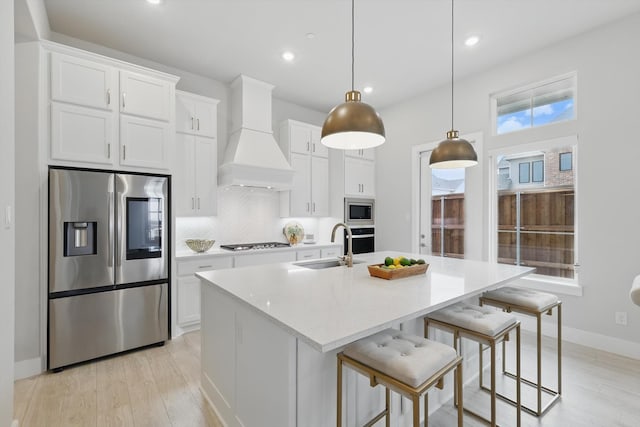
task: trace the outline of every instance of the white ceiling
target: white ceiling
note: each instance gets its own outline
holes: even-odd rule
[[[51,30],[228,83],[240,73],[275,84],[275,96],[321,111],[327,111],[342,100],[351,83],[350,0],[165,0],[161,6],[152,6],[144,0],[44,0]],[[450,0],[355,0],[355,82],[357,90],[368,84],[375,88],[371,95],[363,95],[363,100],[379,109],[434,87],[448,83],[450,79]],[[640,11],[640,0],[456,0],[455,5],[455,39],[456,79],[474,73],[601,25]],[[471,34],[480,34],[481,41],[473,50],[463,46],[463,38]],[[284,63],[280,55],[286,49],[297,54],[293,63]],[[311,39],[305,36],[310,32],[316,35]]]

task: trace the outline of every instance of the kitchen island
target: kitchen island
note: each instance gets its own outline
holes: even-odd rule
[[[390,327],[403,327],[408,330],[418,329],[422,317],[427,313],[498,287],[532,272],[532,268],[439,257],[424,257],[430,265],[427,274],[389,281],[369,276],[367,265],[382,262],[386,256],[404,255],[408,258],[418,258],[422,255],[390,252],[356,255],[353,268],[342,267],[311,269],[297,263],[283,263],[197,273],[202,282],[202,389],[220,417],[228,426],[335,426],[336,353],[345,345]],[[381,387],[371,389],[363,377],[350,373],[345,377],[345,425],[357,425],[378,411],[382,398]],[[393,408],[393,425],[406,425],[401,411]]]

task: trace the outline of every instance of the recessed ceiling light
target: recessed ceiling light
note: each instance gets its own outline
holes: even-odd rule
[[[369,94],[373,92],[373,88],[371,86],[367,86],[363,88],[363,92],[367,94]]]
[[[149,3],[153,5],[158,5],[164,2],[162,1],[164,0],[145,0]]]
[[[309,32],[310,33],[306,33],[306,38],[311,39],[315,38],[315,33]]]
[[[480,39],[480,37],[476,35],[472,35],[472,36],[467,37],[464,42],[466,46],[471,47],[475,46],[479,41]]]
[[[282,57],[285,61],[290,62],[294,60],[295,58],[294,52],[286,51],[282,54]]]

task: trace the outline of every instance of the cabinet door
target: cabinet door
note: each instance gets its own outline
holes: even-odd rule
[[[194,125],[196,132],[200,135],[210,137],[217,137],[217,103],[201,101],[197,100],[195,103],[195,115],[196,119]]]
[[[345,152],[345,156],[349,157],[358,158],[374,161],[372,160],[375,160],[375,151],[374,147],[369,149],[347,150]]]
[[[311,199],[310,195],[311,175],[311,171],[310,156],[305,154],[291,153],[290,160],[291,167],[295,172],[292,189],[290,191],[290,216],[307,216],[311,215]]]
[[[345,157],[345,194],[359,196],[375,196],[375,169],[374,162],[349,157]]]
[[[113,112],[104,111],[53,102],[51,106],[51,159],[87,162],[108,165],[112,165],[117,153],[111,152],[117,147],[111,142],[115,133]]]
[[[120,112],[133,115],[161,120],[168,121],[170,116],[171,95],[171,91],[169,82],[136,73],[125,71],[120,71]]]
[[[302,154],[310,153],[311,149],[311,136],[310,129],[307,125],[295,123],[291,123],[289,129],[290,147],[291,153],[304,153]]]
[[[194,133],[196,124],[195,102],[193,98],[180,94],[176,94],[176,108],[175,127],[177,132]]]
[[[57,53],[51,53],[51,100],[59,101],[108,110],[113,110],[113,105],[117,104],[117,89],[116,72],[113,68],[103,64]]]
[[[200,322],[201,311],[200,296],[200,280],[195,277],[180,277],[178,280],[178,292],[177,321],[180,326],[196,323]]]
[[[321,258],[334,257],[338,257],[342,255],[342,252],[341,247],[337,246],[335,247],[325,248],[321,249]]]
[[[314,126],[310,127],[310,132],[312,152],[313,155],[322,157],[327,158],[329,153],[328,148],[321,143],[321,128]]]
[[[195,137],[195,156],[193,165],[195,170],[195,183],[196,211],[199,216],[211,216],[216,215],[217,211],[217,147],[214,138]]]
[[[121,115],[120,122],[120,164],[122,165],[158,169],[168,169],[168,155],[169,137],[168,124],[165,122]]]
[[[296,256],[295,251],[287,250],[288,251],[283,251],[263,253],[253,253],[235,256],[234,265],[236,268],[240,267],[273,263],[286,262],[291,262],[296,260]]]
[[[301,250],[297,251],[296,256],[297,261],[304,260],[310,260],[317,259],[321,257],[321,253],[320,249],[310,249],[306,250]]]
[[[196,207],[195,193],[196,173],[194,166],[195,160],[195,136],[181,133],[176,133],[176,164],[172,182],[174,187],[173,195],[176,200],[176,216],[194,215]]]
[[[327,158],[324,158],[312,156],[311,165],[311,193],[312,199],[311,204],[312,216],[329,216],[329,167]]]

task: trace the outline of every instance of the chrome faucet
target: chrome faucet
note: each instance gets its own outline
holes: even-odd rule
[[[353,265],[352,241],[352,236],[353,238],[352,232],[349,226],[343,223],[337,223],[333,228],[331,235],[331,242],[335,242],[335,237],[336,231],[340,226],[344,227],[348,235],[347,244],[347,255],[342,258],[346,263],[347,267],[352,267]]]

